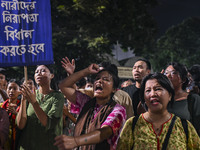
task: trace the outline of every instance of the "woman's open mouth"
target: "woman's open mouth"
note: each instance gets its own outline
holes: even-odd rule
[[[156,105],[160,103],[159,100],[155,99],[151,99],[153,100],[150,100],[150,103],[154,105]]]

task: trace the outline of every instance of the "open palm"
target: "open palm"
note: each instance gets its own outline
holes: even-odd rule
[[[68,57],[64,57],[66,58],[62,58],[62,62],[61,60],[62,66],[69,75],[73,74],[75,69],[75,61],[73,58],[71,62],[69,61]]]

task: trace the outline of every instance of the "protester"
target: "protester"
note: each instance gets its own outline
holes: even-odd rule
[[[98,150],[99,149],[115,149],[119,133],[125,121],[126,117],[126,113],[123,107],[112,100],[112,97],[117,88],[119,83],[119,79],[117,75],[110,70],[106,69],[99,71],[99,66],[95,64],[91,64],[89,67],[82,70],[71,75],[65,79],[59,85],[61,90],[68,100],[69,100],[81,111],[76,124],[74,137],[66,136],[67,135],[57,136],[55,139],[56,142],[54,144],[60,149],[71,149],[76,147],[83,150],[94,149]],[[90,74],[97,74],[94,83],[94,98],[92,99],[88,96],[76,90],[73,86],[76,82],[85,76],[87,76]]]
[[[6,86],[7,81],[6,80],[5,73],[4,69],[0,68],[1,69],[0,72],[0,103],[3,103],[7,98],[8,100],[8,97],[6,93],[6,92],[7,86],[6,88],[7,84]]]
[[[188,73],[187,69],[184,65],[177,62],[173,62],[168,64],[166,69],[165,70],[165,75],[169,78],[172,83],[174,87],[175,93],[175,101],[173,105],[173,107],[168,107],[168,111],[175,114],[180,117],[191,121],[193,125],[197,131],[197,132],[200,137],[200,108],[199,110],[200,104],[200,96],[197,94],[191,92],[191,93],[186,92],[186,87],[187,87],[189,82],[188,77]]]
[[[190,88],[190,92],[196,93],[196,94],[200,95],[200,65],[198,64],[194,64],[196,65],[191,66],[189,70],[189,72],[193,81],[192,83],[193,83],[191,87]]]
[[[119,104],[125,107],[126,111],[127,119],[133,116],[134,114],[133,108],[132,101],[129,95],[127,95],[129,94],[123,91],[124,90],[117,89],[117,90],[113,96],[113,100],[117,102]],[[103,62],[99,64],[100,68],[100,70],[104,69],[108,69],[112,70],[118,77],[118,70],[116,65],[112,64],[109,62]]]
[[[185,149],[194,150],[200,149],[200,139],[198,136],[196,131],[190,122],[180,118],[168,112],[167,107],[170,100],[173,105],[174,97],[174,90],[172,85],[168,78],[164,75],[160,73],[154,73],[156,74],[151,74],[145,77],[141,85],[140,92],[140,96],[142,103],[148,107],[148,111],[142,114],[138,117],[133,117],[126,121],[120,136],[117,147],[118,150],[130,150],[134,149],[139,150],[150,149],[154,150],[156,149],[161,150],[167,149],[171,150],[178,149],[176,150]]]
[[[9,133],[9,118],[7,112],[4,110],[6,109],[0,108],[0,150],[4,149],[4,146],[7,140]]]
[[[134,114],[133,110],[132,101],[129,95],[125,92],[117,88],[117,90],[114,94],[113,96],[113,100],[117,102],[119,104],[125,107],[126,111],[127,119],[133,116]],[[69,75],[73,73],[75,69],[75,62],[73,59],[71,64],[69,60],[66,56],[61,63],[62,63],[64,68]],[[118,76],[118,70],[116,65],[109,63],[111,62],[105,62],[105,61],[99,64],[99,70],[106,69],[112,70],[113,73],[117,76]],[[94,95],[94,91],[90,89],[80,89],[78,90],[85,94],[93,98]],[[74,110],[73,109],[73,113],[75,113],[78,111]],[[75,87],[74,85],[73,87]],[[73,104],[72,105],[73,107]]]
[[[23,84],[27,84],[27,87],[32,91],[36,90],[36,86],[34,82],[34,79],[33,79],[29,77],[26,82],[24,77],[23,79],[22,77],[21,82],[22,86]]]
[[[10,81],[9,79],[7,90],[8,99],[2,104],[2,108],[4,108],[7,112],[9,116],[10,126],[10,137],[8,142],[6,146],[7,149],[14,150],[16,145],[16,141],[17,129],[15,122],[16,116],[19,110],[20,106],[20,99],[19,101],[18,97],[21,93],[20,94],[19,84],[15,79],[11,79]]]
[[[188,96],[189,98],[188,105],[189,103],[189,109],[191,117],[191,121],[194,126],[195,127],[197,131],[199,136],[200,136],[200,108],[199,110],[200,104],[200,97],[199,99],[200,91],[200,65],[198,64],[196,64],[191,67],[190,66],[189,72],[193,81],[192,83],[193,83],[191,87],[190,86],[190,91]]]
[[[187,74],[188,76],[187,70],[185,66],[181,64],[176,62],[171,62],[173,63],[169,63],[166,68],[164,73],[169,79],[172,83],[175,91],[175,101],[173,105],[173,107],[170,107],[168,108],[169,112],[173,113],[178,116],[185,119],[190,120],[190,114],[188,108],[188,99],[187,101],[188,93],[186,92],[186,88],[189,82],[188,78]]]
[[[151,65],[149,61],[145,59],[138,59],[135,63],[133,67],[132,73],[135,84],[131,85],[127,87],[121,89],[128,93],[132,100],[133,107],[134,113],[134,115],[138,115],[143,112],[145,112],[145,111],[141,104],[139,97],[139,93],[142,79],[147,75],[150,74],[151,70]]]
[[[173,63],[169,63],[168,66],[165,71],[165,75],[169,78],[172,83],[174,87],[175,93],[175,101],[173,105],[173,107],[168,107],[169,112],[171,112],[182,118],[189,120],[190,120],[200,136],[200,108],[199,110],[200,104],[200,96],[197,94],[190,92],[192,93],[187,93],[186,90],[186,88],[188,84],[188,75],[187,68],[183,65],[179,63],[175,62],[171,62]]]
[[[21,136],[20,137],[18,149],[23,150],[53,150],[58,148],[53,145],[54,139],[57,135],[61,135],[63,131],[63,124],[62,117],[63,113],[64,97],[60,92],[56,91],[51,88],[51,82],[54,77],[53,71],[49,66],[45,65],[38,65],[35,71],[34,78],[36,83],[39,87],[38,90],[34,90],[33,92],[29,89],[27,85],[22,85],[21,91],[23,96],[22,97],[20,109],[16,121],[18,128],[22,130]]]

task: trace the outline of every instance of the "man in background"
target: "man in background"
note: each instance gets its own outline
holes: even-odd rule
[[[140,114],[141,113],[145,111],[141,105],[139,97],[139,93],[141,84],[142,81],[145,76],[151,73],[151,65],[149,61],[145,59],[138,59],[135,63],[133,67],[132,73],[135,84],[131,85],[130,85],[127,87],[121,89],[128,93],[132,100],[133,107],[134,113],[135,116]]]

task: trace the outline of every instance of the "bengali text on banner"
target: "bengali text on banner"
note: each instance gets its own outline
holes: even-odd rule
[[[0,0],[0,67],[19,66],[26,66],[44,64],[52,64],[53,62],[52,37],[51,14],[50,0]]]

